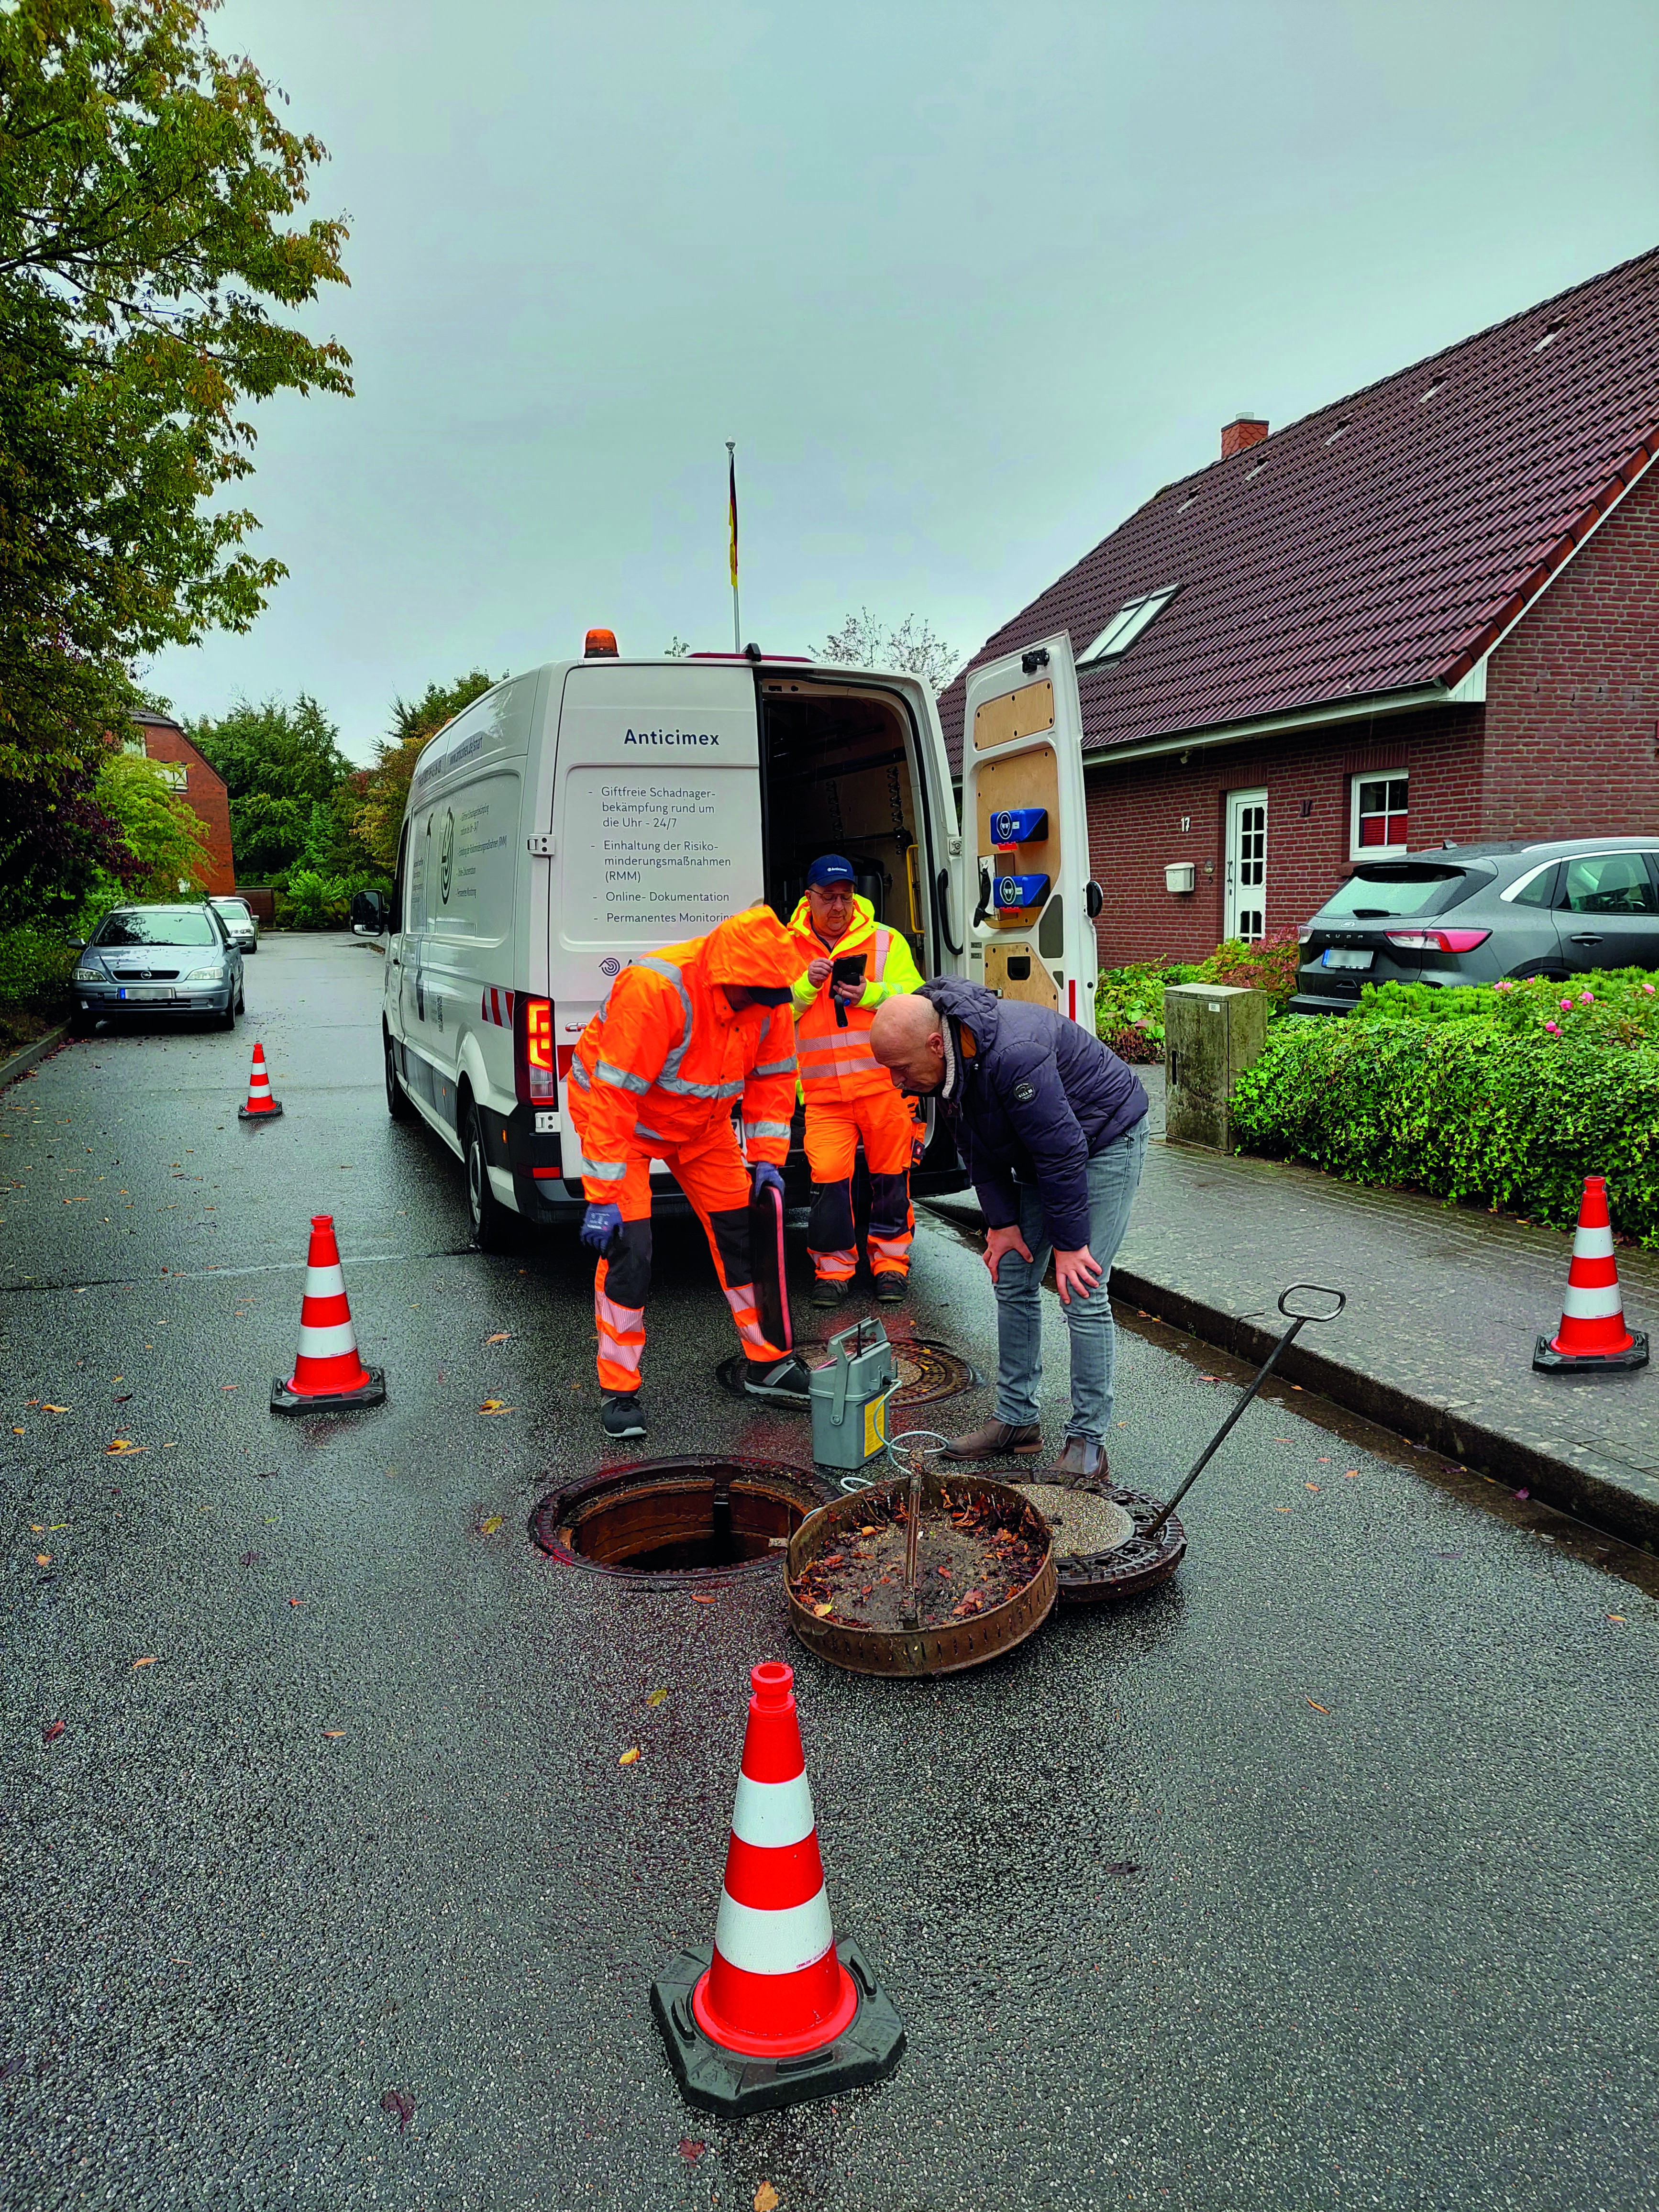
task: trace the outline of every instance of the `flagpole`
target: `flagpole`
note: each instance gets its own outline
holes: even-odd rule
[[[735,441],[728,440],[726,443],[729,459],[729,500],[730,572],[733,605],[733,626],[734,653],[740,655],[743,650],[741,634],[738,559],[738,519],[735,470]]]

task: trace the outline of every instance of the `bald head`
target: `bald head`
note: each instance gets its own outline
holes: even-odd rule
[[[930,1000],[916,994],[900,994],[888,999],[875,1012],[869,1036],[870,1048],[876,1060],[889,1071],[896,1088],[908,1094],[926,1094],[938,1090],[943,1082],[945,1071],[942,1016]]]

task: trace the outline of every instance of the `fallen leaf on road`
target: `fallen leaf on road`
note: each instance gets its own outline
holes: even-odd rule
[[[500,1332],[486,1337],[485,1343],[491,1345],[501,1343],[509,1340],[509,1332]]]
[[[138,1657],[132,1663],[131,1670],[135,1671],[139,1668],[143,1668],[157,1663],[156,1655]]]
[[[1328,1455],[1317,1455],[1317,1463],[1323,1464],[1332,1463]]]
[[[35,1558],[37,1565],[44,1567],[52,1564],[52,1555],[42,1553],[36,1553]]]
[[[639,1747],[634,1747],[620,1756],[618,1765],[627,1765],[637,1761],[641,1755]]]
[[[63,1735],[65,1731],[66,1724],[59,1720],[45,1726],[42,1730],[43,1741],[49,1743]]]
[[[325,1740],[337,1740],[343,1737],[347,1732],[342,1729],[332,1729],[321,1732]]]
[[[1522,1501],[1529,1499],[1529,1489],[1522,1488],[1515,1490],[1514,1496],[1516,1500]]]
[[[647,1706],[653,1709],[661,1705],[665,1700],[669,1693],[667,1687],[660,1687],[650,1692],[646,1700]]]
[[[250,1550],[242,1555],[241,1563],[244,1567],[247,1567],[259,1560],[262,1556],[258,1551]]]
[[[488,1518],[479,1525],[479,1533],[483,1535],[488,1536],[496,1532],[504,1523],[504,1516],[495,1515]]]
[[[1304,1487],[1312,1492],[1317,1492],[1322,1486],[1318,1484],[1311,1482],[1304,1483]]]
[[[1620,1625],[1627,1625],[1627,1617],[1618,1614],[1610,1614],[1606,1617],[1609,1622]]]
[[[715,1602],[714,1595],[690,1592],[691,1601],[701,1604],[710,1605]]]
[[[819,1618],[828,1617],[833,1608],[833,1601],[828,1601],[814,1606],[813,1610],[816,1616]]]
[[[43,1401],[41,1410],[59,1413],[66,1413],[72,1408],[66,1406],[57,1405],[47,1401]]]
[[[515,1408],[499,1401],[490,1399],[485,1401],[477,1410],[481,1415],[492,1415],[513,1412]]]
[[[124,1438],[117,1438],[106,1449],[106,1455],[122,1455],[137,1453],[147,1449]]]
[[[128,1393],[118,1395],[112,1402],[120,1403],[130,1402],[134,1394]]]
[[[781,2200],[778,2193],[769,2182],[763,2181],[755,2194],[753,2200],[753,2212],[775,2212]]]
[[[1344,1479],[1358,1479],[1359,1471],[1356,1469],[1344,1470]]]
[[[394,2116],[398,2119],[400,2134],[407,2131],[414,2113],[412,2097],[406,2094],[388,2089],[380,2100],[381,2108],[390,2116]]]
[[[681,2138],[678,2146],[679,2154],[692,2163],[702,2157],[706,2148],[706,2142],[701,2140]]]
[[[1329,1710],[1311,1698],[1308,1698],[1304,1701],[1316,1711],[1328,1715]]]
[[[1286,1512],[1292,1510],[1289,1505],[1273,1505],[1272,1510]]]
[[[226,1384],[219,1386],[222,1391],[233,1391],[240,1389],[240,1386],[237,1384]]]
[[[1273,1437],[1269,1440],[1279,1443],[1288,1443],[1292,1441],[1287,1437]]]
[[[1115,1876],[1130,1876],[1142,1870],[1140,1863],[1126,1860],[1105,1863],[1100,1870],[1105,1874]]]
[[[304,1601],[295,1597],[291,1597],[288,1601],[291,1608],[302,1606]]]

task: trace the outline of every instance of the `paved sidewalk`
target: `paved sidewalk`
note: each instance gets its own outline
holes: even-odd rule
[[[1628,1375],[1549,1376],[1531,1370],[1534,1340],[1559,1322],[1571,1250],[1570,1236],[1411,1193],[1353,1187],[1304,1166],[1168,1145],[1163,1139],[1163,1069],[1139,1069],[1152,1097],[1153,1133],[1140,1194],[1111,1279],[1114,1298],[1158,1315],[1237,1355],[1259,1361],[1283,1326],[1273,1307],[1291,1281],[1316,1281],[1345,1290],[1350,1302],[1339,1322],[1305,1328],[1280,1365],[1287,1376],[1436,1449],[1631,1540],[1659,1549],[1659,1364]],[[1659,1255],[1620,1245],[1618,1258],[1627,1323],[1659,1336]],[[978,1209],[968,1194],[944,1209],[972,1218]]]

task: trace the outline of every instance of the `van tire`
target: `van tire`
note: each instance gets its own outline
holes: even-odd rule
[[[478,1249],[493,1255],[515,1249],[518,1216],[499,1203],[489,1182],[480,1109],[473,1103],[467,1119],[465,1152],[468,1203],[473,1241]]]
[[[394,1122],[408,1122],[413,1118],[415,1110],[404,1089],[397,1072],[395,1050],[388,1031],[383,1030],[383,1059],[387,1112]]]

